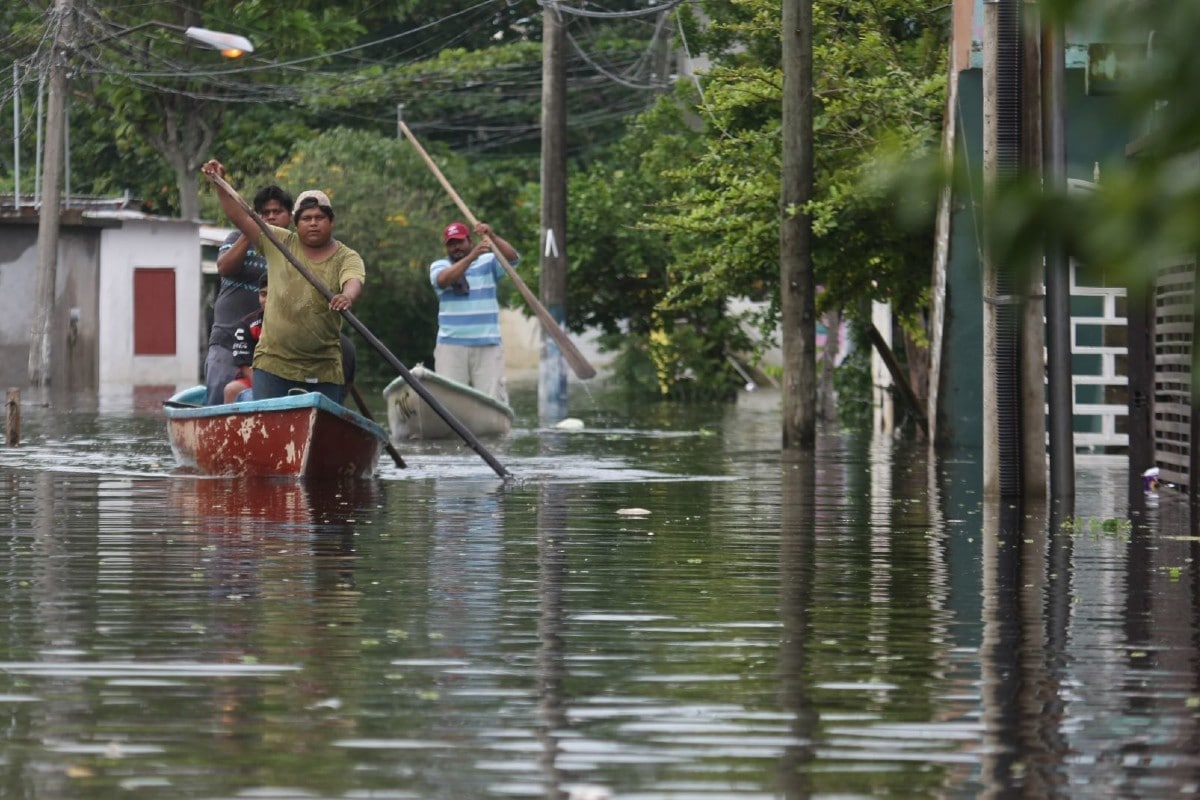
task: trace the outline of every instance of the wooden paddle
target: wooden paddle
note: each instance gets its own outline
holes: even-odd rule
[[[345,387],[356,403],[362,416],[375,423],[375,420],[365,401],[356,387],[354,383],[349,383]],[[407,466],[403,459],[394,446],[389,442],[385,444],[385,450],[392,459],[397,468],[406,469]]]
[[[493,247],[492,252],[523,297],[538,317],[546,331],[558,346],[569,366],[580,379],[589,379],[595,376],[596,370],[586,359],[558,324],[551,314],[541,303],[516,272],[498,248]],[[478,221],[404,122],[398,121],[400,128],[450,196],[473,228]]]
[[[430,407],[503,479],[513,477],[461,422],[451,414],[386,346],[348,309],[339,312],[355,329],[405,380]],[[223,178],[215,174],[204,173],[209,180],[236,203],[259,227],[262,233],[309,282],[328,300],[332,299],[333,293],[279,241],[269,226]]]

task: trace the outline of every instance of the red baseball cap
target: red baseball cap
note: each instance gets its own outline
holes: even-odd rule
[[[444,244],[453,240],[460,239],[469,239],[470,232],[466,225],[460,222],[455,222],[448,225],[444,231]]]

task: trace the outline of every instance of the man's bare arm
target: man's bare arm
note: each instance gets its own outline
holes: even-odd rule
[[[247,246],[258,247],[261,231],[257,224],[239,200],[224,191],[218,190],[217,194],[222,210],[234,226],[238,228],[243,234],[243,239],[247,241]],[[206,176],[215,176],[225,179],[225,169],[221,163],[214,159],[205,163],[202,170]]]
[[[362,294],[363,288],[363,282],[357,278],[350,278],[342,285],[340,293],[336,294],[331,298],[329,306],[331,310],[338,311],[349,310]]]

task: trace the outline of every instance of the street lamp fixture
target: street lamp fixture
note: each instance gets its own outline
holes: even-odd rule
[[[227,58],[237,58],[244,54],[253,52],[254,48],[251,42],[245,37],[239,35],[192,26],[185,29],[185,35],[189,38],[219,51]]]
[[[88,43],[88,47],[115,39],[124,37],[136,32],[151,28],[159,28],[177,31],[184,34],[187,38],[210,48],[220,51],[222,55],[228,58],[236,58],[255,51],[252,44],[245,36],[194,26],[186,27],[156,20],[152,20],[119,30]]]

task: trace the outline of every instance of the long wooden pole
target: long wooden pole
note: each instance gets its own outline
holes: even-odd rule
[[[354,383],[346,383],[346,389],[355,402],[361,415],[370,421],[375,422],[373,415],[361,394]],[[406,463],[395,447],[389,442],[385,444],[385,450],[393,461],[397,468],[403,469],[407,468]]]
[[[497,248],[493,248],[493,253],[522,296],[541,322],[546,332],[555,341],[571,369],[581,379],[589,379],[595,376],[596,370],[586,359],[562,329],[554,318],[528,287]],[[473,227],[478,221],[432,159],[420,144],[406,124],[401,120],[398,125],[462,213]]]
[[[387,347],[349,310],[339,312],[364,339],[392,366],[430,407],[502,478],[510,479],[511,475],[462,423],[450,413]],[[261,230],[263,234],[310,283],[329,301],[334,295],[327,286],[295,257],[279,240],[268,225],[224,179],[217,175],[205,173],[210,181],[234,200],[245,211]]]

